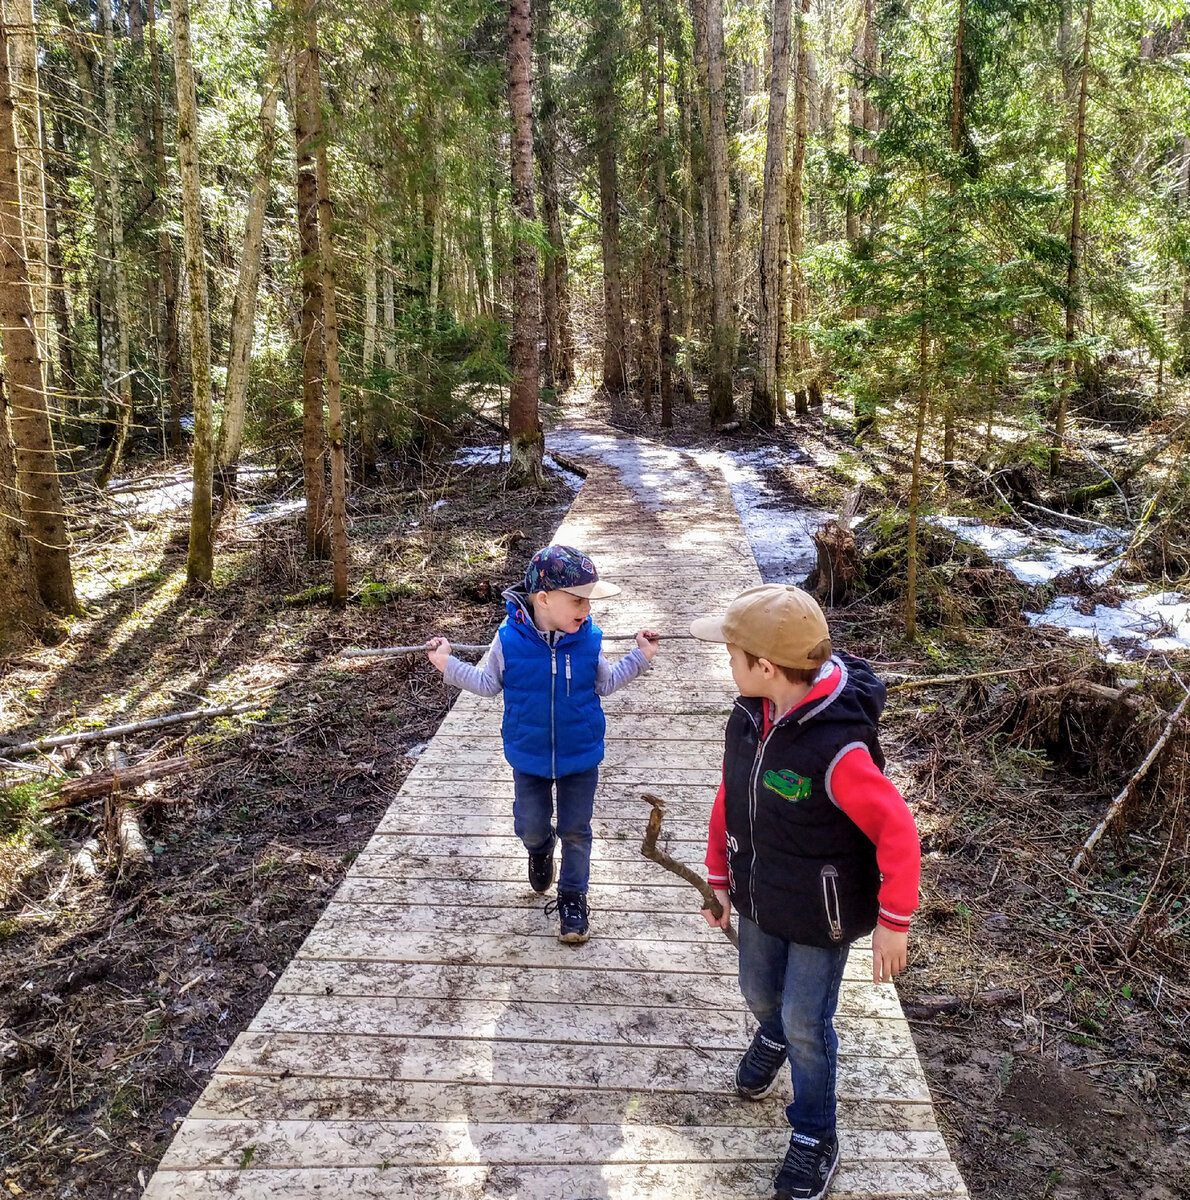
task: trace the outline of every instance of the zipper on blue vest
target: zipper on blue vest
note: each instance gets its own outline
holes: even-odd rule
[[[570,656],[568,653],[565,657],[565,667],[566,693],[568,697],[571,695],[571,661]]]
[[[551,645],[550,649],[551,659],[550,725],[551,777],[557,778],[556,753],[555,714],[555,700],[558,669],[556,649]]]

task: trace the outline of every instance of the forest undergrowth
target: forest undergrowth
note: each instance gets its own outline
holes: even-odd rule
[[[188,771],[147,786],[136,808],[152,860],[142,868],[105,857],[102,800],[49,814],[48,789],[27,786],[4,794],[0,903],[0,1186],[28,1197],[136,1196],[226,1048],[247,1025],[360,849],[450,700],[424,659],[344,660],[336,652],[349,646],[417,643],[433,632],[483,642],[503,614],[499,590],[519,577],[527,553],[550,538],[570,499],[557,481],[542,495],[503,491],[501,468],[429,469],[406,462],[352,497],[352,604],[339,614],[325,606],[326,565],[305,562],[301,527],[291,519],[250,525],[243,509],[222,521],[216,587],[199,597],[183,594],[186,522],[97,507],[77,534],[79,578],[95,599],[59,646],[33,649],[2,664],[3,736],[14,739],[126,722],[170,709],[259,698],[258,709],[138,737],[139,752],[196,759]],[[951,537],[926,540],[921,639],[901,640],[895,521],[860,539],[875,561],[870,591],[830,616],[839,644],[874,661],[891,685],[884,736],[892,775],[914,806],[925,850],[921,910],[915,922],[909,969],[898,983],[950,1148],[977,1200],[1170,1198],[1190,1196],[1190,974],[1187,740],[1184,722],[1082,874],[1070,869],[1081,844],[1162,731],[1190,662],[1104,661],[1090,645],[1026,623],[1021,610],[1047,600]],[[845,422],[829,413],[779,427],[771,442],[805,452],[767,480],[787,500],[834,510],[856,485],[856,452]],[[679,445],[754,446],[750,432],[713,433],[693,406],[681,406],[672,432],[627,405],[603,405],[609,421]],[[903,501],[903,448],[873,433],[861,490],[874,507]],[[101,771],[108,751],[101,745],[47,751],[47,771]],[[958,505],[987,506],[975,476],[951,484]],[[262,501],[283,494],[291,479],[258,480]]]

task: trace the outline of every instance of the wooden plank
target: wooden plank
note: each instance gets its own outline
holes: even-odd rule
[[[482,1123],[471,1121],[309,1121],[253,1119],[234,1120],[196,1118],[186,1122],[161,1163],[166,1170],[238,1169],[246,1146],[256,1147],[245,1170],[379,1166],[398,1163],[404,1169],[449,1164],[509,1166],[681,1163],[780,1162],[788,1143],[788,1129],[723,1126],[643,1126],[638,1124]],[[843,1130],[839,1134],[841,1158],[849,1162],[897,1164],[947,1160],[946,1146],[937,1131]]]
[[[756,1023],[742,1010],[693,1011],[685,1006],[610,1005],[602,1002],[559,1004],[556,997],[546,1001],[482,1001],[463,998],[435,999],[295,996],[278,996],[265,1005],[249,1028],[254,1032],[337,1033],[376,1037],[403,1036],[511,1041],[520,1043],[565,1042],[597,1043],[604,1046],[669,1046],[679,1051],[690,1045],[741,1052],[747,1045]],[[903,1059],[917,1054],[904,1020],[860,1017],[841,1011],[835,1025],[850,1054]]]
[[[689,1164],[609,1164],[597,1166],[500,1167],[480,1166],[405,1168],[397,1166],[335,1169],[160,1171],[150,1182],[142,1200],[207,1200],[250,1197],[254,1200],[292,1200],[296,1197],[317,1197],[324,1200],[487,1200],[497,1196],[513,1200],[597,1200],[670,1200],[684,1196],[703,1196],[723,1200],[755,1200],[769,1194],[777,1163]],[[937,1200],[965,1200],[968,1194],[953,1165],[930,1161],[911,1164],[842,1164],[831,1186],[830,1200],[899,1200],[919,1196]]]
[[[368,844],[371,852],[384,852],[385,843],[391,844],[391,852],[413,857],[455,857],[461,854],[480,856],[491,854],[503,857],[525,856],[523,844],[510,830],[506,835],[497,834],[461,836],[447,833],[431,834],[409,834],[377,832]],[[668,844],[669,852],[682,861],[700,862],[705,852],[705,836],[698,838],[670,838]],[[613,839],[600,840],[598,854],[605,859],[639,859],[639,840]]]
[[[588,1003],[669,1007],[680,1004],[696,1010],[718,1006],[725,1011],[745,1012],[745,1006],[733,976],[665,975],[588,967],[575,958],[558,968],[529,968],[448,963],[353,963],[350,971],[344,971],[340,963],[298,959],[290,963],[280,977],[266,1006],[285,995],[300,995],[381,998],[508,1000],[518,998],[537,1001],[573,995]],[[874,987],[859,979],[845,979],[840,994],[840,1012],[853,1016],[892,1019],[902,1018],[899,1002],[892,987]]]
[[[246,1114],[265,1119],[318,1120],[322,1119],[429,1120],[456,1119],[462,1115],[481,1123],[508,1121],[543,1122],[582,1119],[594,1124],[613,1123],[684,1125],[728,1124],[739,1127],[772,1127],[781,1121],[780,1106],[791,1098],[786,1080],[764,1103],[745,1103],[720,1091],[669,1091],[518,1086],[505,1084],[421,1082],[320,1077],[238,1075],[217,1073],[192,1109],[192,1117],[225,1118]],[[845,1128],[930,1131],[937,1129],[931,1104],[919,1101],[874,1101],[840,1100],[837,1120]]]
[[[693,1043],[676,1052],[671,1046],[604,1046],[600,1044],[547,1042],[534,1044],[530,1054],[519,1043],[496,1040],[482,1042],[453,1037],[437,1039],[395,1035],[381,1038],[337,1033],[248,1032],[238,1036],[217,1070],[224,1074],[347,1079],[376,1079],[642,1091],[698,1091],[734,1097],[732,1080],[743,1048],[725,1049]],[[915,1058],[889,1058],[853,1054],[844,1043],[840,1049],[837,1087],[840,1098],[886,1102],[926,1102],[930,1096],[919,1064]],[[779,1090],[788,1098],[788,1082],[783,1073]]]
[[[447,813],[430,805],[430,811],[412,811],[396,801],[382,817],[376,829],[376,833],[420,836],[447,835],[453,837],[496,836],[507,834],[512,830],[511,798],[499,797],[500,807],[476,812],[470,808]],[[637,851],[646,827],[650,809],[646,803],[639,800],[625,811],[613,812],[597,798],[592,830],[595,838],[601,841],[635,840]],[[712,796],[708,791],[709,798],[703,813],[687,818],[676,812],[665,819],[663,833],[673,840],[700,842],[705,846]]]

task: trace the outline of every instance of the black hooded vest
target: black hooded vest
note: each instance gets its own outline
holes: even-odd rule
[[[862,744],[882,771],[885,763],[876,734],[886,689],[865,663],[842,653],[832,659],[840,674],[830,695],[786,713],[763,738],[763,699],[739,697],[726,728],[724,775],[730,894],[734,907],[770,935],[801,944],[834,948],[872,931],[877,919],[880,878],[874,844],[831,799],[826,787],[828,770],[849,749]]]

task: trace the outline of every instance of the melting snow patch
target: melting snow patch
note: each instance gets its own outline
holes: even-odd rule
[[[1149,651],[1172,651],[1190,648],[1190,601],[1183,594],[1162,592],[1131,597],[1118,608],[1097,605],[1092,613],[1086,614],[1077,610],[1073,597],[1061,596],[1044,612],[1039,614],[1026,613],[1031,624],[1055,625],[1068,631],[1074,636],[1097,638],[1103,644],[1117,639],[1134,644],[1139,649]]]
[[[1046,530],[1046,537],[1064,544],[1056,545],[1018,531],[986,524],[970,517],[942,515],[928,518],[931,523],[949,530],[982,549],[994,560],[1002,563],[1015,577],[1029,584],[1046,583],[1063,573],[1078,568],[1096,568],[1091,581],[1098,583],[1106,582],[1114,570],[1114,562],[1104,563],[1102,553],[1092,552],[1120,546],[1123,537],[1114,530],[1102,528],[1083,534],[1057,528]]]

